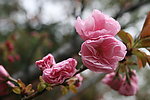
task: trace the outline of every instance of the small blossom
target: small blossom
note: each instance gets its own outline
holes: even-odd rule
[[[90,15],[87,19],[83,20],[79,17],[77,19],[75,23],[75,27],[77,32],[81,37],[83,40],[87,40],[89,39],[98,37],[102,35],[109,35],[114,36],[119,32],[120,28],[120,24],[115,20],[107,15],[104,14],[98,10],[94,10],[91,16]]]
[[[122,75],[120,75],[116,77],[114,72],[109,74],[108,74],[103,78],[102,82],[107,85],[111,87],[111,88],[115,90],[119,90],[124,81],[124,79],[120,76]]]
[[[6,41],[5,44],[8,50],[8,51],[12,52],[14,50],[14,46],[10,41]]]
[[[9,75],[7,71],[6,71],[2,65],[0,65],[0,82],[1,82],[5,81],[8,76],[9,78]]]
[[[104,72],[108,73],[113,72],[116,68],[119,61],[123,60],[125,56],[127,51],[126,52],[126,47],[123,43],[112,36],[108,35],[103,35],[105,36],[101,36],[91,40],[87,40],[82,44],[81,49],[81,55],[83,64],[91,70],[97,72]]]
[[[66,79],[71,77],[75,74],[76,70],[77,61],[75,59],[71,58],[70,58],[66,60],[65,60],[54,65],[53,66],[52,68],[48,68],[43,71],[43,73],[42,77],[45,82],[52,84],[56,84],[63,83],[65,80]]]
[[[55,64],[56,64],[55,60],[53,56],[54,55],[49,54],[42,59],[43,60],[36,61],[36,64],[39,69],[43,71],[45,69],[50,68]]]
[[[15,61],[15,60],[14,56],[10,55],[8,55],[7,58],[10,63],[16,62]]]
[[[20,56],[21,55],[17,54],[14,56],[17,61],[20,60]]]
[[[121,95],[130,96],[132,96],[136,94],[138,90],[138,79],[136,75],[136,71],[135,70],[131,71],[129,82],[130,81],[129,83],[127,80],[125,75],[124,78],[123,78],[120,73],[118,77],[116,77],[114,72],[106,75],[102,81],[103,83],[109,86],[113,89],[118,91]]]
[[[124,81],[124,82],[120,88],[119,91],[120,94],[127,96],[131,96],[136,94],[138,90],[138,79],[136,75],[136,71],[135,70],[130,73],[132,73],[130,79],[130,83],[129,83],[126,81]]]

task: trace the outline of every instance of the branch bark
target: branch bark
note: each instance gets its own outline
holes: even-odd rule
[[[81,91],[83,91],[92,85],[93,85],[101,80],[102,80],[105,75],[106,74],[98,74],[94,76],[93,76],[89,79],[83,82],[82,86],[78,89],[78,93],[75,94],[71,92],[67,93],[66,95],[59,98],[58,100],[69,100],[73,97],[81,93],[83,92]]]
[[[124,9],[125,8],[120,9],[120,11],[113,17],[116,19],[117,19],[123,15],[124,13],[128,12],[132,12],[136,10],[138,8],[142,7],[142,6],[150,3],[150,0],[143,0],[141,1],[140,1],[137,3],[128,8]]]

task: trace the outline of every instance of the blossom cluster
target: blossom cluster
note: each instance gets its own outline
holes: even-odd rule
[[[123,60],[126,54],[126,47],[121,41],[117,40],[114,36],[119,32],[120,28],[120,24],[112,18],[108,16],[97,10],[94,10],[91,16],[84,20],[80,20],[82,19],[79,17],[78,17],[76,22],[75,23],[75,27],[77,32],[85,42],[82,44],[81,49],[81,55],[83,64],[91,70],[97,72],[104,72],[109,73],[115,71],[115,70],[117,67],[118,61],[119,61]]]
[[[37,67],[43,72],[43,73],[42,77],[45,82],[51,84],[59,84],[63,83],[66,79],[71,78],[76,72],[77,61],[76,60],[72,58],[68,58],[68,59],[58,63],[56,63],[54,58],[53,55],[49,54],[46,56],[41,60],[37,61],[36,62]]]
[[[115,38],[115,35],[119,32],[121,28],[119,23],[114,19],[108,16],[97,10],[94,10],[91,16],[90,15],[87,19],[83,20],[79,17],[77,19],[75,23],[75,28],[77,32],[84,41],[82,45],[81,46],[81,51],[80,51],[83,64],[89,69],[92,71],[97,72],[102,72],[107,73],[107,74],[103,80],[103,84],[104,83],[108,85],[115,90],[117,90],[120,94],[128,96],[134,95],[137,92],[138,88],[137,81],[137,77],[135,71],[131,71],[130,73],[133,73],[128,77],[123,77],[123,76],[119,74],[116,80],[116,75],[114,71],[115,71],[118,66],[118,62],[123,60],[124,59],[127,52],[126,49],[127,49],[125,45],[120,41]],[[39,69],[43,72],[42,78],[46,83],[55,84],[60,84],[64,82],[65,80],[70,78],[74,76],[76,72],[76,68],[77,62],[75,59],[71,58],[68,59],[58,63],[56,63],[54,57],[50,54],[46,55],[42,60],[36,61],[36,64]],[[83,79],[79,74],[74,77],[78,79],[79,82],[76,85],[77,87],[81,85]]]
[[[108,16],[97,10],[94,10],[91,16],[90,15],[87,19],[83,20],[79,17],[77,19],[75,23],[75,27],[77,32],[84,41],[82,45],[81,46],[81,51],[80,51],[82,59],[83,64],[91,70],[97,72],[102,72],[107,73],[107,74],[103,80],[103,84],[104,83],[108,85],[113,89],[118,91],[120,94],[128,96],[134,95],[137,92],[138,88],[138,84],[136,75],[135,71],[130,72],[133,74],[129,77],[131,78],[124,77],[123,79],[122,75],[119,74],[116,80],[116,75],[114,71],[115,71],[118,66],[118,62],[123,60],[124,59],[127,52],[126,49],[127,49],[125,45],[120,41],[115,38],[114,36],[119,32],[121,28],[119,23],[114,19]]]
[[[138,79],[136,75],[136,71],[134,70],[130,72],[129,76],[130,80],[128,81],[127,82],[127,77],[125,76],[123,77],[120,73],[117,78],[117,76],[116,76],[114,72],[106,75],[102,81],[103,83],[109,86],[113,89],[117,91],[121,94],[126,96],[130,96],[135,95],[138,90]]]

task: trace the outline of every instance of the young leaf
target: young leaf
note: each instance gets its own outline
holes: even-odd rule
[[[18,86],[14,87],[13,87],[12,91],[17,94],[21,94],[21,90],[20,87],[16,87]]]
[[[122,30],[121,31],[120,30],[118,34],[117,34],[122,41],[126,44],[128,48],[131,48],[133,44],[133,40],[132,36],[128,33]]]
[[[147,61],[150,67],[150,55],[147,55]]]
[[[136,47],[139,48],[146,48],[150,47],[150,37],[146,37],[141,39],[140,39]]]
[[[19,86],[23,89],[24,89],[26,85],[19,79],[18,78],[17,82]]]
[[[145,67],[145,66],[147,62],[147,57],[146,53],[143,52],[137,49],[133,49],[132,53],[137,56],[139,67],[139,68],[144,67]]]
[[[141,69],[143,67],[142,60],[138,57],[137,56],[137,61],[139,69]]]
[[[46,84],[46,90],[48,91],[52,90],[52,85],[47,83]]]
[[[32,84],[28,84],[30,85],[26,86],[26,88],[25,88],[27,91],[32,89]]]
[[[30,85],[26,86],[24,91],[26,91],[24,92],[28,94],[28,95],[33,93],[34,91],[32,88],[32,84],[28,84]]]
[[[42,77],[43,76],[39,76],[40,83],[41,82],[45,82]]]
[[[48,91],[52,90],[52,87],[46,87],[47,92]]]
[[[38,92],[39,91],[43,91],[46,87],[46,84],[42,82],[40,82],[37,87]]]
[[[77,93],[77,90],[75,85],[73,84],[69,84],[69,88],[73,93]]]
[[[150,37],[150,12],[149,12],[146,19],[144,24],[143,27],[143,28],[140,34],[140,38]]]
[[[67,94],[68,92],[68,88],[64,86],[61,86],[61,90],[63,95]]]

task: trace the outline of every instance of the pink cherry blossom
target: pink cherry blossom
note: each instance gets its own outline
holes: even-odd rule
[[[119,32],[120,28],[121,28],[119,23],[115,20],[107,15],[104,14],[98,10],[94,10],[91,16],[90,15],[87,19],[83,20],[79,17],[77,19],[75,23],[75,27],[77,32],[81,37],[83,40],[87,40],[93,38],[95,38],[102,35],[109,35],[114,36]]]
[[[52,68],[48,68],[43,71],[43,73],[42,77],[45,82],[52,84],[56,84],[63,83],[65,80],[66,79],[71,77],[75,74],[76,70],[77,61],[75,59],[71,58],[70,58],[66,60],[65,60],[54,65],[53,66]]]
[[[9,78],[9,74],[8,73],[2,65],[0,65],[0,82],[1,82],[5,81],[8,76]]]
[[[113,89],[118,91],[121,95],[130,96],[135,95],[137,93],[138,89],[138,79],[136,75],[136,71],[134,70],[130,72],[130,80],[129,78],[130,82],[127,81],[127,77],[125,75],[124,78],[123,78],[120,73],[118,77],[116,77],[114,72],[106,75],[102,81],[103,83],[109,86]]]
[[[14,50],[14,46],[12,42],[8,41],[6,41],[5,44],[7,48],[8,51],[11,52]]]
[[[114,72],[109,74],[108,74],[103,78],[102,82],[107,85],[111,87],[111,88],[115,90],[119,90],[122,85],[124,81],[124,80],[121,75],[120,75],[116,77],[115,78],[115,73]]]
[[[87,40],[82,44],[81,49],[81,55],[83,64],[91,70],[97,72],[104,72],[108,73],[112,72],[116,69],[118,61],[119,61],[123,60],[126,54],[126,47],[123,43],[112,36],[108,35],[103,35],[105,36],[100,36],[96,38],[91,40]]]
[[[43,70],[47,68],[51,68],[51,65],[52,67],[55,63],[56,64],[55,60],[53,56],[54,55],[49,54],[42,59],[43,60],[36,61],[36,64],[39,69],[43,71]]]
[[[124,82],[120,88],[119,91],[120,94],[127,96],[131,96],[136,94],[138,90],[138,79],[136,75],[136,71],[135,70],[133,71],[132,72],[130,79],[130,83],[129,83],[126,81],[124,81]]]

